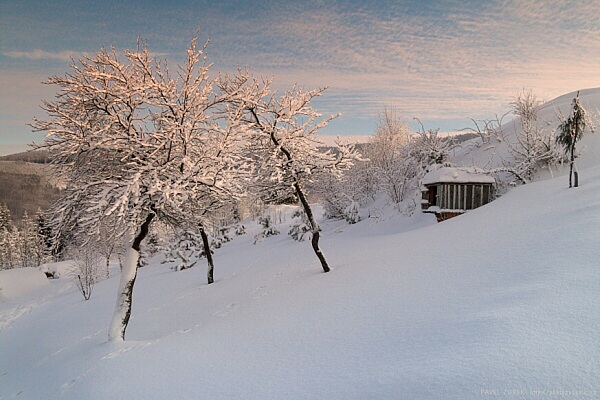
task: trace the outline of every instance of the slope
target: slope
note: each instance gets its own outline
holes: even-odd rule
[[[489,142],[484,142],[479,138],[469,141],[453,154],[451,161],[461,166],[477,166],[490,169],[504,166],[505,161],[510,161],[511,157],[507,142],[511,143],[518,149],[516,137],[519,128],[516,120],[510,120],[502,125],[501,130],[503,137],[501,141],[491,138]],[[540,110],[539,114],[541,126],[545,127],[547,134],[552,135],[556,133],[562,117],[566,118],[570,113],[572,102],[577,92],[573,92],[561,96],[545,103]],[[579,154],[576,164],[581,169],[599,165],[597,154],[600,154],[600,135],[592,133],[588,130],[577,147]],[[586,110],[596,128],[600,126],[600,88],[579,90],[581,103]],[[564,174],[565,170],[553,170],[551,175],[542,171],[541,176],[545,178],[557,174]]]
[[[0,393],[2,398],[49,399],[179,398],[246,399],[480,398],[484,395],[513,399],[515,388],[520,398],[562,396],[598,398],[600,385],[600,296],[597,290],[600,284],[600,234],[600,166],[586,171],[586,183],[576,189],[567,189],[563,178],[522,186],[490,204],[442,224],[431,224],[425,215],[417,223],[424,227],[406,232],[407,226],[378,228],[367,221],[353,226],[325,223],[323,246],[335,269],[323,275],[308,243],[296,243],[283,234],[253,245],[251,235],[241,236],[217,251],[217,283],[205,286],[203,268],[174,273],[156,260],[141,270],[134,295],[133,314],[125,343],[106,343],[107,325],[112,312],[117,284],[116,276],[97,285],[91,300],[85,303],[63,279],[50,281],[53,290],[0,304],[1,320],[12,318],[0,333]]]

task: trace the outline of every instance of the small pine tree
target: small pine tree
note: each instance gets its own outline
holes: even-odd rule
[[[7,230],[11,230],[12,226],[12,220],[10,211],[6,205],[7,204],[0,204],[0,230],[6,229]]]
[[[288,233],[294,240],[298,241],[302,241],[306,239],[312,239],[312,234],[310,226],[310,222],[307,217],[305,212],[301,210],[296,210],[291,217],[296,219],[290,227]]]
[[[16,252],[14,250],[14,238],[12,230],[10,230],[4,227],[0,229],[0,269],[10,269],[15,267],[14,256]]]
[[[576,154],[575,148],[576,144],[582,137],[587,126],[591,126],[591,121],[590,121],[586,111],[581,104],[579,100],[579,91],[573,100],[571,113],[568,118],[559,125],[558,135],[556,137],[556,143],[563,146],[565,153],[569,158],[570,171],[569,172],[569,188],[573,187],[573,171]],[[578,185],[577,173],[575,173],[575,181],[574,186],[577,187]]]
[[[255,235],[254,240],[254,244],[255,244],[261,241],[265,238],[271,236],[277,235],[281,232],[274,226],[274,224],[270,215],[264,215],[258,219],[258,223],[262,226],[262,231]]]
[[[203,252],[202,239],[198,233],[190,231],[183,231],[173,242],[169,244],[168,248],[165,254],[165,259],[163,263],[167,263],[174,262],[175,264],[172,269],[176,271],[180,271],[194,267],[200,258],[204,255]]]

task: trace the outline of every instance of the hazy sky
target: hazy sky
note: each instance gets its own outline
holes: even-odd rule
[[[376,126],[378,112],[387,106],[395,106],[408,121],[418,116],[427,127],[450,131],[470,125],[466,117],[489,118],[508,110],[511,99],[523,88],[530,89],[545,101],[574,90],[600,86],[600,0],[534,0],[474,1],[465,0],[415,1],[201,1],[59,1],[0,0],[0,154],[22,149],[22,145],[41,138],[40,134],[34,135],[26,124],[35,116],[43,117],[44,113],[39,107],[42,99],[53,99],[56,88],[40,84],[48,76],[68,72],[70,59],[112,44],[118,49],[135,47],[137,35],[146,39],[151,51],[173,62],[179,60],[195,31],[199,28],[201,37],[212,39],[207,53],[216,70],[233,70],[238,66],[247,67],[256,74],[275,77],[275,85],[283,90],[296,82],[307,89],[327,85],[328,89],[314,106],[324,114],[343,113],[326,129],[325,134],[369,135]]]

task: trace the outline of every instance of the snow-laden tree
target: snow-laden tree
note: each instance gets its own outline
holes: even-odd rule
[[[408,184],[414,165],[410,164],[408,157],[408,145],[411,139],[409,128],[398,112],[394,109],[385,108],[380,114],[375,134],[370,139],[367,153],[373,173],[377,179],[377,186],[386,193],[393,204],[397,205],[403,201],[408,191]]]
[[[439,135],[439,129],[430,129],[426,130],[420,120],[415,118],[421,126],[421,130],[416,135],[412,135],[409,144],[409,156],[414,160],[420,170],[416,173],[419,174],[426,170],[428,166],[436,164],[443,164],[447,162],[450,152],[457,146],[450,138],[444,138]]]
[[[122,269],[115,311],[109,330],[109,340],[123,340],[131,311],[132,292],[136,277],[141,247],[155,218],[177,227],[187,219],[186,208],[188,204],[211,204],[207,199],[240,193],[235,184],[244,157],[238,151],[240,110],[230,100],[235,94],[221,91],[209,76],[209,66],[204,53],[205,47],[198,48],[194,37],[186,53],[186,61],[172,73],[166,61],[155,60],[146,45],[139,42],[135,50],[124,50],[120,56],[115,49],[105,48],[72,64],[71,72],[63,76],[52,76],[46,83],[59,86],[55,101],[42,103],[49,119],[34,119],[33,130],[47,132],[45,141],[36,147],[49,150],[54,164],[68,185],[61,198],[52,210],[55,236],[74,230],[91,238],[99,236],[104,220],[115,219],[113,237],[124,237],[128,244]]]
[[[2,203],[0,205],[0,230],[7,229],[5,230],[10,230],[12,226],[12,219],[10,210],[7,206],[6,204]]]
[[[532,181],[536,172],[544,168],[551,168],[563,159],[551,133],[547,128],[548,124],[541,119],[540,113],[543,103],[530,91],[523,90],[515,98],[511,104],[515,115],[514,128],[515,134],[510,136],[502,135],[511,157],[504,161],[504,166],[523,181]]]
[[[327,172],[318,175],[311,187],[312,192],[316,194],[324,209],[325,218],[336,219],[345,219],[350,225],[360,221],[360,215],[358,211],[359,205],[367,201],[371,191],[369,177],[372,177],[372,173],[365,168],[366,164],[364,160],[356,163],[340,177]],[[373,185],[373,189],[377,186]]]
[[[579,92],[578,92],[572,103],[572,108],[569,116],[560,123],[555,140],[557,144],[561,145],[564,149],[565,154],[569,157],[569,187],[573,187],[573,171],[576,155],[576,144],[582,137],[588,125],[593,132],[593,127],[590,119],[586,111],[581,104],[579,100]],[[578,187],[578,178],[576,173],[574,186]]]
[[[244,109],[247,134],[248,148],[255,160],[255,175],[261,178],[252,185],[259,190],[275,194],[274,199],[285,199],[293,196],[297,198],[308,219],[312,236],[311,243],[324,271],[328,272],[330,268],[319,246],[320,229],[308,200],[306,192],[306,185],[314,175],[324,171],[336,172],[350,167],[355,156],[354,150],[348,146],[340,146],[336,154],[318,148],[320,144],[314,137],[317,132],[328,124],[335,116],[323,119],[310,103],[315,97],[319,97],[326,88],[306,91],[296,87],[280,95],[271,91],[270,86],[271,82],[267,80],[248,79],[241,85],[232,85],[228,82],[221,83],[222,90],[237,96],[235,103]],[[238,90],[243,85],[246,91]]]
[[[165,259],[162,263],[176,263],[172,268],[176,271],[180,271],[194,267],[197,263],[204,255],[204,248],[202,244],[202,239],[199,233],[189,230],[182,230],[176,235],[168,246],[165,255]]]
[[[10,211],[5,204],[0,204],[0,269],[9,269],[15,266],[14,258],[16,253],[16,243],[14,229]]]
[[[99,234],[85,245],[101,256],[104,260],[104,267],[101,275],[104,279],[108,279],[110,275],[110,263],[112,255],[123,255],[124,253],[122,238],[117,236],[123,229],[116,229],[116,224],[125,222],[116,217],[116,215],[106,216],[100,221],[100,225],[98,230]]]
[[[86,245],[75,250],[72,255],[74,259],[72,267],[69,272],[75,285],[86,301],[90,299],[94,285],[105,278],[105,274],[102,270],[102,255],[97,251],[97,247],[94,245]]]
[[[48,226],[47,217],[45,212],[38,208],[36,212],[35,218],[35,222],[39,239],[40,253],[41,258],[40,264],[51,261],[56,254],[53,253],[52,234],[50,227]]]
[[[234,200],[240,196],[245,195],[243,187],[237,187],[235,197],[232,193],[228,195],[223,193],[207,194],[201,198],[197,198],[196,201],[187,203],[185,207],[187,218],[183,223],[179,224],[181,229],[177,234],[178,237],[185,237],[187,242],[186,246],[190,246],[191,251],[199,257],[202,256],[206,258],[207,264],[207,283],[210,284],[214,283],[214,265],[213,250],[218,235],[213,235],[212,243],[209,237],[209,232],[211,228],[215,228],[219,224],[216,220],[225,215],[229,215],[228,221],[234,219],[232,215],[235,210]],[[191,256],[185,256],[186,252],[181,252],[180,262],[184,265],[191,261]],[[247,171],[238,170],[237,172],[243,180],[247,180]],[[186,268],[176,268],[177,271]],[[193,266],[197,263],[193,261]]]
[[[38,231],[38,227],[36,221],[32,219],[26,210],[18,224],[13,223],[10,211],[5,205],[0,205],[0,269],[7,269],[23,267],[36,267],[44,262],[45,256],[43,240]]]
[[[25,210],[21,222],[21,226],[18,232],[18,250],[20,254],[19,258],[21,262],[21,267],[38,267],[41,263],[43,259],[43,252],[42,241],[38,233],[37,224],[31,218]]]

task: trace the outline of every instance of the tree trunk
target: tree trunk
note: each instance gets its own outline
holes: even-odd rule
[[[572,148],[571,150],[570,166],[569,179],[569,188],[573,187],[572,186],[572,180],[574,161],[574,152]]]
[[[141,243],[148,233],[149,226],[155,215],[154,213],[150,213],[140,228],[135,237],[133,237],[125,255],[125,261],[122,268],[120,281],[115,309],[112,320],[109,327],[109,341],[121,341],[125,339],[125,332],[130,318],[133,288],[137,274],[137,269],[140,253],[140,247]]]
[[[111,253],[109,253],[106,257],[105,274],[105,279],[108,279],[110,274],[110,259]]]
[[[571,152],[570,163],[570,167],[569,186],[571,189],[572,185],[572,179],[574,166],[575,156],[575,142],[573,138],[572,139],[573,143],[571,149],[570,154]],[[574,186],[577,187],[578,185],[577,179]]]
[[[214,265],[212,256],[208,239],[208,237],[202,224],[199,224],[199,228],[201,236],[203,243],[204,252],[207,259],[208,267],[207,274],[207,278],[208,284],[214,283]]]
[[[314,218],[311,208],[305,196],[299,183],[297,181],[294,186],[296,193],[301,203],[309,221],[311,226],[312,239],[311,241],[313,249],[319,260],[325,273],[330,271],[330,267],[329,267],[324,255],[321,250],[319,246],[320,233],[318,224]]]

